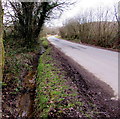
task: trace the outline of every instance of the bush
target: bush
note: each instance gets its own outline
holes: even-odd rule
[[[42,44],[45,49],[49,48],[48,47],[48,41],[43,41]]]
[[[38,42],[41,43],[42,46],[46,49],[47,49],[49,44],[47,38],[45,37],[41,37],[43,38],[40,38]]]

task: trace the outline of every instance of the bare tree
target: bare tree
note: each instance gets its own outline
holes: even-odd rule
[[[60,33],[63,38],[74,39],[74,42],[76,38],[78,39],[77,42],[88,43],[88,44],[97,45],[102,47],[113,48],[117,48],[118,46],[118,42],[116,45],[116,41],[118,41],[119,36],[118,38],[117,31],[119,35],[119,33],[118,26],[117,28],[117,23],[114,19],[114,13],[112,12],[107,8],[106,9],[101,7],[100,7],[96,10],[89,10],[86,12],[84,12],[78,16],[74,20],[70,20],[60,29]],[[120,21],[118,20],[117,20],[118,22]]]
[[[120,49],[120,3],[119,1],[117,7],[115,4],[114,8],[115,16],[118,24],[118,28],[117,41],[116,43],[119,47]]]

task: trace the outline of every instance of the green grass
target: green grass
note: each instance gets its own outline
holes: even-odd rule
[[[70,87],[66,85],[66,81],[62,78],[64,77],[63,74],[60,74],[60,70],[55,66],[54,61],[50,55],[50,53],[49,55],[50,49],[48,49],[46,53],[43,54],[40,58],[38,68],[37,89],[36,103],[37,108],[36,112],[39,114],[39,118],[42,117],[44,118],[48,117],[50,111],[55,109],[59,110],[56,112],[58,116],[59,114],[64,112],[64,110],[75,106],[75,103],[67,101],[67,105],[63,104],[62,102],[66,101],[66,97],[71,96],[75,96],[75,94],[68,94],[67,95],[66,90]]]
[[[64,79],[66,78],[65,75],[66,72],[62,70],[61,69],[58,64],[56,66],[56,61],[51,55],[51,50],[49,47],[46,52],[40,57],[39,61],[38,70],[38,74],[36,82],[37,85],[36,90],[36,97],[35,101],[36,105],[35,115],[37,115],[37,118],[46,118],[51,116],[51,111],[55,117],[61,117],[61,115],[67,114],[68,111],[69,113],[70,108],[72,108],[79,112],[82,115],[89,118],[92,118],[98,110],[92,105],[94,104],[87,104],[92,107],[94,108],[92,109],[84,111],[85,106],[85,102],[78,99],[78,96],[79,94],[74,86],[72,88],[69,84],[68,80]]]
[[[42,44],[42,45],[46,50],[48,47],[49,43],[46,37],[41,37],[43,38],[40,38],[38,42]]]
[[[47,49],[49,44],[47,40],[43,41],[42,40],[42,44],[45,49]]]

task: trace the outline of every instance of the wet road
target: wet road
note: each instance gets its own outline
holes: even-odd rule
[[[120,94],[118,92],[118,52],[111,51],[98,48],[84,45],[79,44],[70,42],[68,41],[56,38],[53,36],[51,36],[47,38],[52,44],[66,55],[70,57],[80,65],[90,72],[91,73],[96,77],[106,83],[112,88],[114,92],[114,96],[115,96],[117,100],[119,94],[120,97]]]

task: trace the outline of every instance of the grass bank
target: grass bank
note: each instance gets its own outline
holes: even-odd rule
[[[56,51],[54,47],[51,47],[51,50],[50,48],[46,50],[46,52],[42,55],[41,56],[39,60],[38,71],[37,70],[38,73],[36,81],[36,87],[35,110],[35,118],[88,118],[93,119],[91,118],[108,117],[113,116],[112,114],[116,115],[116,113],[114,114],[114,110],[111,114],[111,110],[106,106],[106,103],[103,103],[102,95],[103,95],[101,91],[101,93],[97,95],[97,90],[96,92],[90,88],[78,72],[70,66],[66,60]]]
[[[39,60],[38,71],[37,85],[36,92],[37,93],[36,98],[36,112],[37,118],[44,117],[42,118],[53,117],[67,117],[66,115],[70,116],[68,113],[69,111],[75,107],[75,105],[81,105],[84,104],[80,102],[76,100],[75,99],[75,95],[76,97],[77,93],[76,89],[70,87],[68,84],[67,80],[65,80],[65,72],[60,69],[57,65],[55,59],[53,59],[53,58],[50,53],[51,53],[51,49],[47,49],[47,51],[41,56]]]

